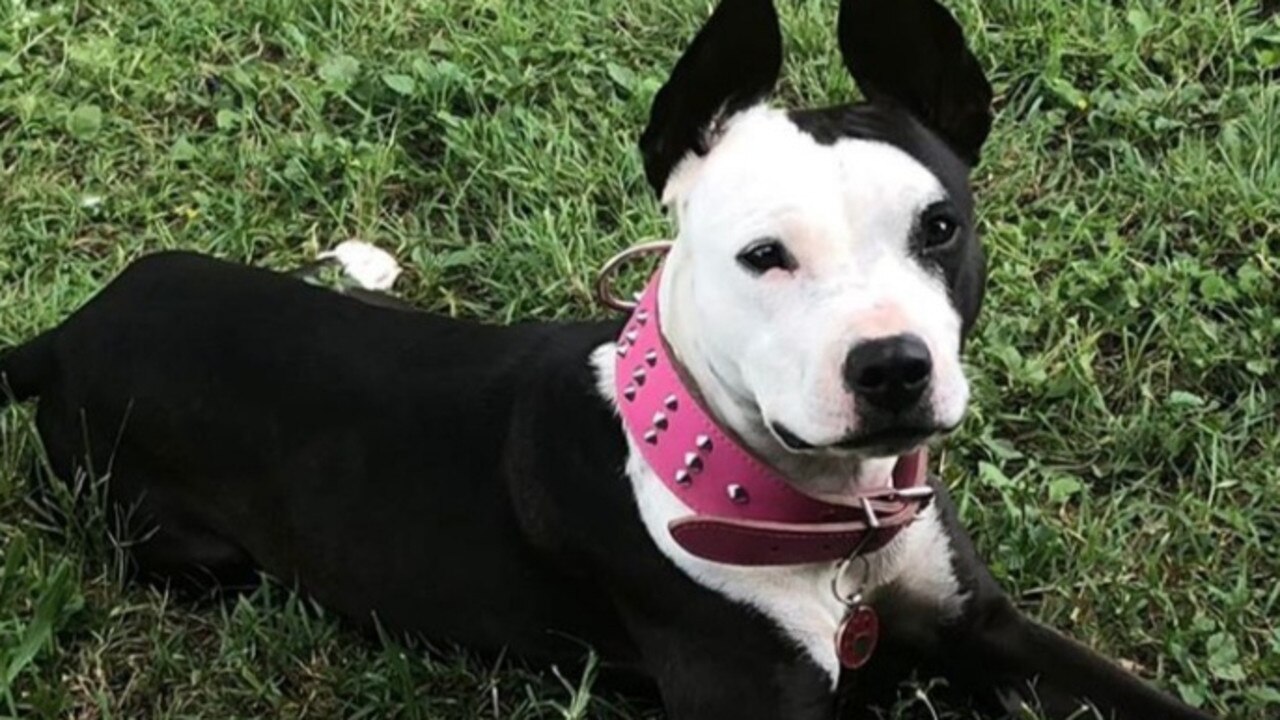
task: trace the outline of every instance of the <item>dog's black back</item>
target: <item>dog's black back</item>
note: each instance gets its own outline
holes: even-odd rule
[[[143,258],[56,329],[0,357],[0,374],[19,399],[38,395],[37,423],[52,466],[64,478],[86,471],[103,477],[113,506],[130,520],[131,555],[144,576],[201,587],[252,583],[261,571],[290,582],[355,624],[539,660],[578,661],[590,646],[615,666],[639,670],[657,682],[671,717],[720,717],[730,707],[735,718],[831,718],[837,702],[828,679],[768,618],[692,580],[659,552],[641,524],[624,470],[626,448],[617,419],[600,394],[588,357],[617,333],[618,323],[552,323],[494,327],[360,301],[277,274],[180,252]],[[1072,711],[1072,693],[1088,692],[1136,718],[1152,708],[1169,717],[1202,718],[1076,645],[1020,617],[974,554],[943,488],[935,484],[969,604],[965,617],[938,625],[927,610],[889,592],[876,604],[890,634],[867,674],[843,684],[862,700],[891,693],[897,673],[924,663],[992,701],[1020,702],[1011,691],[1025,682],[1064,718]]]
[[[638,520],[623,469],[626,449],[615,418],[598,393],[587,356],[616,333],[618,323],[549,323],[498,327],[368,304],[282,275],[183,253],[169,253],[140,260],[58,328],[0,360],[0,371],[23,395],[40,394],[37,422],[55,472],[68,477],[81,470],[104,475],[112,503],[130,510],[133,557],[143,575],[195,586],[251,584],[262,571],[298,587],[354,623],[495,652],[507,649],[533,660],[577,661],[592,647],[613,664],[696,680],[698,670],[674,652],[663,668],[640,668],[643,642],[684,646],[681,628],[693,619],[706,641],[743,657],[741,679],[705,678],[730,696],[755,696],[763,717],[775,717],[779,678],[810,691],[816,709],[829,701],[821,677],[765,620],[692,582],[656,551]],[[767,678],[747,670],[769,657]]]
[[[503,458],[537,428],[512,426],[516,404],[548,383],[557,384],[565,414],[593,414],[602,426],[609,420],[599,401],[591,403],[585,365],[579,377],[556,378],[557,355],[585,352],[608,337],[610,324],[489,326],[427,314],[379,308],[269,272],[184,254],[166,254],[137,263],[43,341],[49,367],[37,419],[55,469],[69,475],[80,463],[109,478],[113,499],[139,505],[137,533],[157,525],[168,535],[141,544],[139,556],[148,571],[192,573],[189,539],[209,558],[208,570],[220,579],[241,578],[258,568],[301,586],[348,617],[369,620],[374,611],[390,628],[421,631],[491,648],[518,641],[509,628],[490,627],[492,617],[526,616],[522,627],[556,627],[568,634],[585,633],[601,610],[589,604],[600,593],[574,591],[583,578],[556,575],[555,581],[512,587],[510,580],[546,563],[524,542],[510,542],[524,525],[558,526],[538,519],[533,496],[521,508],[500,500],[523,479],[504,475]]]

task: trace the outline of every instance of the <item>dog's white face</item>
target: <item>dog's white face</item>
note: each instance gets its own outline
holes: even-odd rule
[[[893,462],[865,462],[904,454],[960,423],[970,394],[960,361],[961,344],[980,307],[985,266],[976,238],[968,176],[989,130],[991,90],[949,13],[931,0],[842,0],[838,33],[844,61],[869,102],[815,110],[783,111],[761,104],[780,74],[782,50],[776,14],[769,0],[723,0],[658,93],[641,144],[648,179],[677,217],[679,235],[666,265],[662,288],[663,332],[713,410],[751,445],[786,468],[825,466],[814,474],[848,477],[850,466],[877,467],[882,478]]]
[[[757,408],[762,424],[791,450],[809,452],[853,452],[871,456],[898,454],[959,423],[970,392],[960,365],[961,317],[950,300],[945,278],[928,262],[921,236],[929,223],[959,223],[945,188],[931,171],[901,149],[879,141],[845,138],[831,145],[820,144],[781,111],[760,106],[733,118],[709,154],[677,168],[668,186],[678,219],[679,237],[668,263],[668,293],[664,303],[668,337],[702,385],[721,385],[736,405]],[[928,354],[918,398],[889,403],[862,391],[850,374],[851,355],[866,342],[902,336],[920,338]]]

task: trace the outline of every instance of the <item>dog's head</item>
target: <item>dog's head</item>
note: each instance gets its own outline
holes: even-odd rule
[[[782,40],[771,0],[723,0],[678,63],[657,97],[640,144],[648,180],[677,217],[679,233],[665,270],[662,303],[666,337],[713,408],[759,450],[793,460],[889,458],[904,453],[959,424],[970,393],[960,363],[960,347],[980,307],[986,267],[974,231],[974,208],[968,178],[991,126],[991,89],[952,15],[932,0],[843,0],[837,31],[845,65],[867,99],[864,103],[822,109],[784,110],[763,105],[782,67]]]

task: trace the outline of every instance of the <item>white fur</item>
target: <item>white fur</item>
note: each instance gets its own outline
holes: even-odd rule
[[[644,526],[661,552],[698,583],[759,611],[771,620],[830,677],[834,688],[841,669],[835,651],[835,636],[845,608],[835,597],[830,586],[837,563],[821,563],[793,566],[763,567],[739,567],[710,562],[691,555],[676,544],[667,529],[671,520],[690,515],[690,511],[671,493],[644,460],[628,436],[629,453],[626,467]],[[870,565],[865,584],[859,589],[867,599],[874,599],[875,590],[893,582],[933,605],[941,617],[958,615],[964,598],[951,567],[951,550],[941,522],[932,506],[928,507],[914,524],[902,532],[891,544],[868,557]],[[610,343],[595,350],[591,360],[597,374],[599,392],[616,408],[614,387],[615,345]],[[849,579],[844,579],[842,589],[850,589]]]
[[[913,255],[908,244],[913,226],[924,209],[947,196],[939,180],[915,159],[889,144],[850,138],[825,147],[794,125],[784,112],[760,106],[729,119],[716,145],[705,158],[690,157],[681,162],[666,192],[676,212],[680,231],[666,269],[663,286],[664,330],[702,391],[735,428],[779,422],[814,446],[833,444],[858,431],[855,398],[844,388],[843,369],[848,352],[861,340],[912,332],[925,340],[934,359],[931,402],[938,422],[948,427],[960,421],[970,393],[959,359],[961,319],[950,301],[945,284]],[[799,263],[795,273],[776,270],[759,277],[744,271],[735,257],[759,238],[779,238]],[[768,444],[769,437],[747,439]]]

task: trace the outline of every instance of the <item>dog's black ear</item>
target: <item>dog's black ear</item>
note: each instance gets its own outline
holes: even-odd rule
[[[706,154],[713,124],[721,118],[758,102],[771,91],[778,77],[782,62],[782,42],[778,19],[771,0],[722,0],[676,65],[668,81],[655,96],[648,125],[639,140],[647,179],[661,197],[673,170],[689,153]]]
[[[992,123],[992,89],[979,64],[966,45],[961,28],[949,11],[933,0],[842,0],[838,24],[838,35],[844,63],[869,101],[895,101],[940,135],[969,165],[976,165]]]

